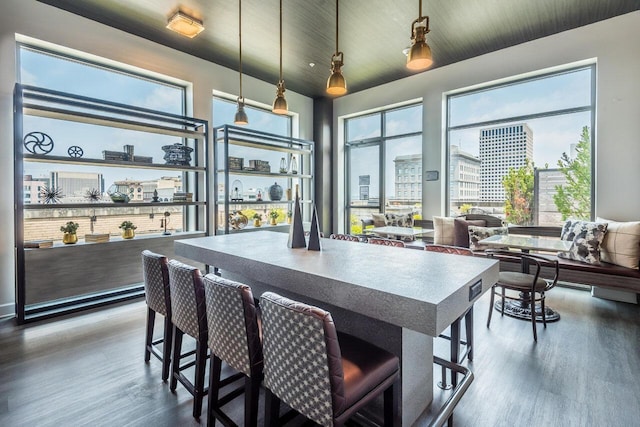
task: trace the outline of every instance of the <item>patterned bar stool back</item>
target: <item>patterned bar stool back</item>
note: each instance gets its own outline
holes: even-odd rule
[[[162,361],[163,365],[162,370],[162,377],[163,381],[168,380],[171,356],[172,329],[171,318],[171,304],[168,268],[168,261],[165,256],[146,250],[142,252],[142,256],[144,288],[145,292],[145,298],[147,305],[147,321],[145,349],[145,362],[149,361],[152,354]],[[156,312],[164,316],[164,331],[162,339],[153,340],[153,334]],[[163,348],[161,353],[157,345],[163,343]]]
[[[386,246],[398,247],[405,248],[406,246],[404,242],[397,240],[388,239],[380,238],[369,237],[368,239],[368,243]]]
[[[393,404],[393,385],[398,377],[399,363],[397,357],[360,339],[344,334],[337,333],[330,313],[322,309],[285,298],[271,292],[262,294],[260,304],[263,316],[264,384],[266,388],[265,426],[278,425],[278,409],[281,400],[290,407],[311,420],[323,426],[342,425],[358,410],[384,392],[385,400],[385,425],[392,425],[397,410]]]
[[[218,393],[223,385],[220,380],[221,360],[245,376],[244,392],[245,396],[245,426],[255,426],[257,422],[258,399],[263,367],[262,346],[258,322],[258,315],[251,288],[244,284],[222,278],[213,274],[208,274],[204,278],[207,311],[208,333],[209,337],[208,344],[212,353],[210,375],[208,419],[217,418],[224,423],[226,415],[222,413],[218,400],[225,401],[226,397],[218,398]]]
[[[329,239],[341,240],[357,242],[361,241],[359,237],[350,235],[342,234],[331,234]]]
[[[204,380],[206,367],[207,349],[207,329],[206,306],[202,274],[199,269],[172,259],[168,264],[171,296],[172,322],[174,326],[173,333],[173,343],[172,374],[170,384],[170,390],[175,392],[178,381],[194,396],[193,417],[199,419],[202,408],[202,401],[205,394]],[[196,342],[195,360],[193,364],[188,363],[183,366],[180,365],[182,349],[182,342],[184,333],[194,338]],[[181,371],[195,364],[195,374],[192,383]]]

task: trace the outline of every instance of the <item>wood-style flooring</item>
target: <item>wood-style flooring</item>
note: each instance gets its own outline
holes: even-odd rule
[[[474,361],[469,364],[475,375],[475,380],[455,411],[455,426],[639,426],[640,420],[640,306],[592,298],[588,292],[566,288],[556,288],[548,293],[547,304],[561,313],[561,320],[539,329],[538,344],[533,343],[530,323],[494,314],[490,330],[485,327],[488,308],[488,294],[475,305],[476,348]],[[206,415],[198,422],[191,417],[192,397],[179,385],[175,395],[161,379],[161,363],[154,357],[148,365],[143,360],[146,305],[141,301],[24,326],[15,326],[12,319],[0,320],[0,426],[193,426],[206,423]],[[231,404],[237,421],[241,420],[241,398]],[[435,353],[448,356],[447,343],[438,340]],[[436,387],[434,391],[436,405],[448,395]],[[427,415],[416,425],[427,425]],[[433,372],[437,382],[441,370]],[[155,330],[161,331],[160,322]]]

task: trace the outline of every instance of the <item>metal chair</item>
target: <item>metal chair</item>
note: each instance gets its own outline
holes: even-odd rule
[[[369,244],[374,244],[386,246],[398,247],[405,248],[406,244],[402,241],[382,238],[373,237],[369,237],[367,240]]]
[[[147,250],[143,250],[142,255],[144,288],[147,307],[147,318],[145,346],[145,355],[144,360],[148,363],[152,354],[162,361],[162,381],[168,381],[171,358],[172,329],[171,316],[171,302],[169,285],[168,260],[165,256]],[[160,314],[164,317],[164,329],[162,338],[154,340],[153,337],[156,312]],[[162,343],[162,353],[158,347]]]
[[[193,416],[198,419],[201,415],[203,398],[207,393],[205,386],[205,377],[208,335],[207,330],[206,305],[202,275],[199,269],[172,259],[168,265],[172,312],[173,338],[172,374],[170,382],[170,390],[175,392],[178,381],[194,396],[193,411]],[[181,355],[183,338],[184,333],[196,339],[195,361],[180,365],[181,359],[191,353]],[[195,365],[195,373],[193,383],[181,371]]]
[[[523,310],[530,310],[534,341],[537,341],[537,325],[536,302],[540,303],[542,321],[546,329],[545,293],[557,284],[559,272],[559,265],[557,259],[551,259],[542,255],[519,252],[488,250],[488,254],[501,260],[521,261],[523,272],[500,271],[497,283],[492,286],[487,326],[489,328],[494,307],[494,299],[498,286],[502,289],[501,315],[504,316],[506,300],[518,301]],[[540,276],[542,266],[552,267],[554,272],[552,280],[546,280]],[[518,296],[506,295],[506,290],[518,292]],[[528,272],[533,265],[536,271],[532,274]]]
[[[322,426],[341,426],[360,409],[380,395],[384,393],[384,426],[393,425],[397,416],[397,403],[394,397],[394,386],[399,376],[399,360],[396,356],[369,343],[346,334],[337,333],[330,313],[322,309],[288,299],[267,291],[262,295],[260,304],[263,315],[264,384],[266,389],[265,400],[265,426],[282,425],[279,416],[280,401],[286,403],[289,407]]]
[[[210,364],[207,425],[214,426],[216,418],[226,426],[237,426],[220,408],[244,392],[245,397],[244,426],[253,427],[257,425],[259,389],[262,380],[263,360],[257,310],[250,287],[246,285],[219,277],[213,274],[208,274],[203,278],[206,300],[209,341],[208,342],[211,353]],[[228,392],[225,396],[219,397],[219,390],[241,378],[245,379],[243,387]],[[222,360],[239,372],[221,381],[221,370]]]
[[[340,240],[356,242],[360,242],[361,240],[359,237],[351,235],[343,234],[330,234],[330,239]]]

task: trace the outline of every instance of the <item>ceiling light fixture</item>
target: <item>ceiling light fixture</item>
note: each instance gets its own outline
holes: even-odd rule
[[[190,38],[193,38],[205,29],[202,21],[188,15],[178,10],[173,16],[169,18],[166,28]]]
[[[287,102],[284,95],[285,89],[285,83],[283,78],[282,63],[282,0],[280,0],[280,63],[280,78],[277,87],[276,99],[274,101],[273,105],[272,112],[276,114],[288,114],[288,107]]]
[[[407,58],[407,68],[414,70],[423,70],[431,66],[433,62],[430,48],[426,42],[426,34],[430,31],[429,26],[429,16],[422,16],[422,0],[419,0],[419,17],[412,22],[411,39],[411,46]]]
[[[248,124],[248,117],[244,109],[244,102],[242,82],[242,12],[242,8],[241,4],[242,0],[239,0],[239,96],[237,99],[237,111],[235,115],[234,122],[237,125],[244,125]]]
[[[343,52],[339,51],[338,43],[339,29],[339,0],[336,0],[336,48],[335,52],[332,56],[331,63],[331,74],[327,82],[327,88],[326,90],[328,94],[337,96],[344,95],[347,91],[347,87],[345,79],[340,68],[344,65],[343,60]]]

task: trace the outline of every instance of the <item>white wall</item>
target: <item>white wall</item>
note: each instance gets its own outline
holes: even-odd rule
[[[4,238],[0,243],[0,316],[14,313],[14,280],[15,276],[13,230],[14,215],[13,204],[13,148],[12,93],[16,78],[16,33],[84,52],[192,83],[192,110],[188,112],[195,117],[211,120],[212,111],[211,100],[213,90],[234,94],[238,91],[238,72],[128,34],[32,0],[3,0],[0,9],[0,142],[3,154],[0,158],[0,180],[3,184],[0,202],[0,229],[4,231]],[[312,139],[313,100],[288,90],[287,97],[290,110],[299,114],[299,138]],[[247,99],[270,105],[275,97],[275,85],[245,76],[243,80],[244,92]]]
[[[340,166],[334,169],[334,195],[339,195],[334,205],[334,229],[344,229],[344,172],[341,116],[400,102],[419,96],[423,97],[423,127],[424,131],[423,170],[440,170],[441,180],[436,182],[423,182],[423,213],[425,218],[445,213],[444,197],[445,193],[444,138],[445,114],[443,93],[450,91],[578,61],[597,58],[596,175],[596,215],[617,220],[640,220],[640,42],[640,11],[628,14],[435,69],[364,91],[342,97],[334,101],[334,122],[339,140],[334,142],[334,162]]]

